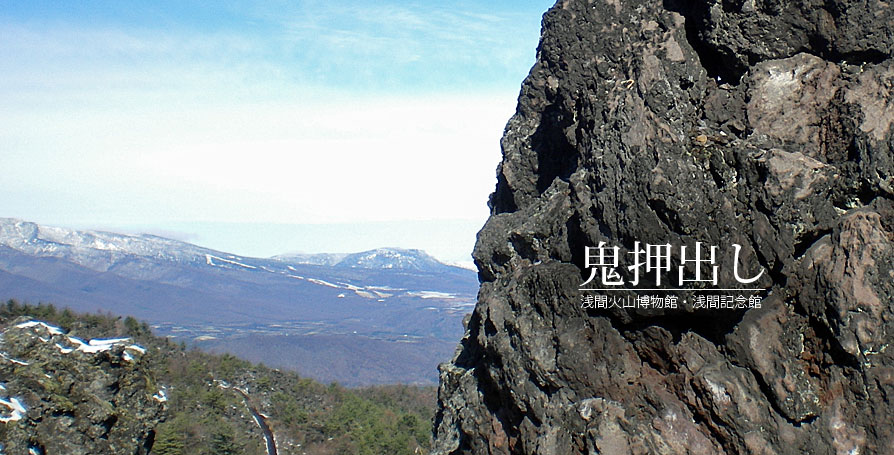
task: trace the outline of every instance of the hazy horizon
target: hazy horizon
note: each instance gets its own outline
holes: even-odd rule
[[[63,225],[13,217],[1,217],[36,223],[43,226],[84,231],[94,231],[133,235],[147,234],[159,236],[245,257],[266,258],[287,254],[316,254],[323,253],[346,254],[384,248],[421,249],[442,262],[471,266],[471,243],[467,249],[461,246],[452,246],[430,249],[424,247],[428,235],[453,235],[457,232],[480,228],[475,220],[422,220],[379,222],[359,224],[306,224],[212,223],[195,222],[166,225],[171,229],[149,225],[137,226],[113,225]],[[318,241],[322,239],[331,239],[330,243]]]

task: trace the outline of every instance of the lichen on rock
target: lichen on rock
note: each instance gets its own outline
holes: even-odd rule
[[[60,329],[42,322],[20,317],[0,334],[0,402],[12,405],[0,408],[2,453],[71,454],[123,454],[146,455],[152,446],[154,429],[163,417],[165,401],[143,357],[147,350],[127,339],[97,339],[86,341],[70,336]]]

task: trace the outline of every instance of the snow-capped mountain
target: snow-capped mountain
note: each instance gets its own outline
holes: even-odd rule
[[[290,253],[276,256],[272,258],[295,264],[319,265],[334,266],[344,259],[348,255],[345,253],[319,253],[315,254],[297,253]]]
[[[372,337],[380,341],[434,340],[448,354],[462,334],[461,318],[473,307],[478,284],[475,272],[443,264],[421,251],[388,248],[343,255],[289,255],[272,258],[244,257],[154,235],[135,235],[56,228],[14,219],[0,219],[0,299],[13,298],[32,302],[45,301],[83,311],[105,311],[145,319],[163,333],[233,351],[247,346],[223,342],[233,337],[251,334],[261,343],[269,343],[267,336],[351,335]],[[275,365],[269,359],[256,359]],[[257,354],[265,349],[250,349]]]
[[[250,269],[272,265],[281,267],[282,263],[293,264],[329,266],[345,268],[382,269],[406,270],[425,272],[437,272],[452,271],[455,267],[442,263],[422,250],[415,249],[383,248],[355,253],[290,254],[276,256],[270,259],[245,258],[201,247],[184,242],[148,234],[133,235],[99,231],[84,231],[45,226],[12,218],[0,218],[0,246],[5,246],[25,254],[40,257],[54,257],[71,261],[98,271],[106,271],[134,258],[139,258],[183,264],[229,265]],[[246,265],[245,261],[251,262],[259,265]]]
[[[9,218],[0,218],[0,247],[6,247],[26,255],[46,258],[51,257],[69,261],[96,271],[108,271],[131,261],[136,258],[147,260],[184,264],[205,262],[205,255],[221,255],[221,253],[176,240],[146,234],[132,235],[98,231],[82,231],[39,225],[35,223]]]
[[[408,271],[431,272],[440,272],[451,266],[443,263],[421,250],[417,249],[385,248],[349,254],[296,254],[276,256],[275,258],[289,263],[327,265],[344,268],[389,269]]]

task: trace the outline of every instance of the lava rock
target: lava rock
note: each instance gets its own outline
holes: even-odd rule
[[[547,454],[884,453],[891,448],[894,382],[894,253],[894,19],[894,6],[878,1],[784,2],[775,0],[619,1],[561,0],[545,14],[537,61],[522,86],[517,111],[506,126],[490,218],[479,234],[474,254],[481,282],[478,301],[454,360],[440,366],[439,410],[435,418],[433,454]],[[694,307],[695,290],[681,291],[678,309],[601,309],[581,305],[588,273],[584,248],[616,244],[624,257],[641,244],[716,245],[722,249],[718,287],[736,287],[732,269],[750,277],[764,271],[751,286],[763,289],[760,309],[707,310]],[[733,244],[742,246],[738,257],[728,253]]]
[[[87,342],[69,336],[59,329],[39,322],[20,318],[3,331],[0,337],[0,375],[2,386],[0,401],[12,404],[0,407],[4,422],[0,424],[0,439],[5,453],[67,454],[71,455],[120,454],[145,455],[151,449],[156,425],[163,419],[165,396],[156,384],[144,358],[145,350],[125,339]]]

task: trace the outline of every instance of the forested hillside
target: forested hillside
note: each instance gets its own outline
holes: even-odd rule
[[[0,326],[7,327],[11,322],[31,318],[56,326],[72,337],[83,339],[127,337],[147,350],[140,361],[163,392],[166,400],[163,420],[155,429],[152,454],[163,455],[194,454],[268,454],[263,426],[268,427],[275,441],[277,454],[411,454],[428,451],[435,396],[435,389],[398,385],[358,389],[348,389],[336,384],[324,385],[295,374],[248,363],[229,355],[210,355],[153,335],[147,324],[128,317],[124,318],[106,314],[78,314],[49,305],[30,305],[9,301],[0,307]],[[26,419],[1,423],[0,437],[5,437],[7,426],[28,424]],[[10,394],[25,393],[11,389]]]

